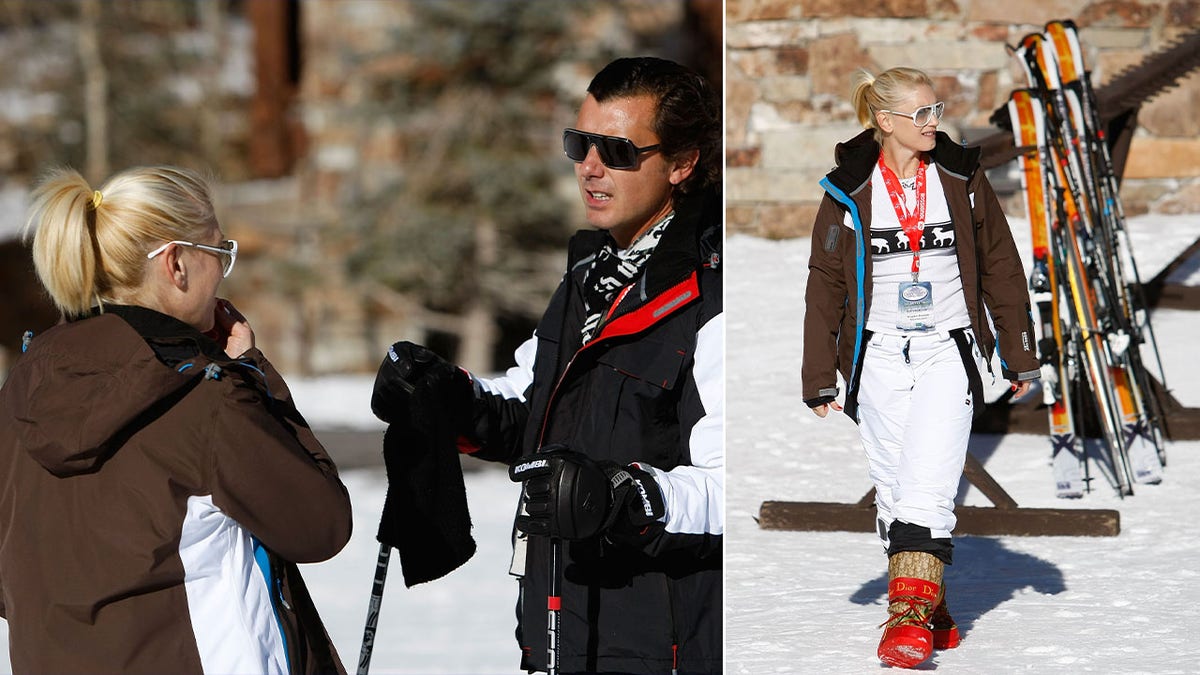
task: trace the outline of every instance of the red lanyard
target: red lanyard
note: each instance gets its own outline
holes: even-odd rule
[[[898,177],[885,163],[881,152],[878,163],[885,186],[903,231],[907,235],[913,255],[912,270],[915,280],[919,270],[919,253],[923,233],[921,229],[926,215],[926,166],[924,159],[920,161],[916,177],[916,203],[914,212],[908,212]]]

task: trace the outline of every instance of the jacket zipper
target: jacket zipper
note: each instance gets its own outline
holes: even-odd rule
[[[284,644],[285,658],[289,673],[296,672],[300,663],[293,663],[299,654],[297,640],[298,631],[293,631],[291,626],[299,624],[295,620],[293,606],[285,599],[283,591],[283,572],[282,567],[273,555],[268,554],[270,561],[271,583],[273,587],[270,591],[271,600]]]
[[[627,286],[619,293],[610,306],[603,320],[597,327],[598,336],[578,348],[568,361],[552,390],[544,409],[542,422],[537,444],[538,449],[542,448],[552,409],[562,385],[565,381],[578,357],[584,352],[609,339],[603,335],[603,328],[610,323],[612,318],[616,315],[618,307],[626,296],[637,284],[635,283]],[[670,288],[674,288],[696,274],[693,270],[678,283]],[[647,327],[655,325],[657,323],[650,323]]]

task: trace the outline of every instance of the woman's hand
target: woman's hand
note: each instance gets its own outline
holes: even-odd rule
[[[214,338],[230,358],[237,358],[255,346],[255,339],[254,334],[245,317],[227,300],[218,298],[215,311]]]
[[[1016,400],[1019,399],[1029,392],[1032,382],[1028,381],[1019,382],[1010,380],[1011,390],[1013,391],[1012,400]]]
[[[812,408],[813,412],[819,417],[822,418],[826,417],[830,409],[837,411],[842,411],[843,407],[835,400],[827,404],[822,404],[816,407]]]

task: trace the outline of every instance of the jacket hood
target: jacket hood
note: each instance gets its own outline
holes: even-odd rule
[[[32,339],[28,351],[18,359],[0,395],[0,413],[23,449],[50,472],[60,477],[97,471],[120,446],[124,440],[163,413],[204,376],[204,364],[216,345],[186,324],[144,308],[109,308],[106,313],[59,325]],[[170,357],[151,347],[149,339],[167,346]],[[143,336],[145,332],[159,334],[155,337]],[[191,359],[179,359],[190,352]],[[140,333],[135,324],[147,329]]]

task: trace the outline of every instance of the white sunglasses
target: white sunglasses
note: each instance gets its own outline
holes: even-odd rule
[[[881,112],[910,118],[916,127],[923,127],[931,123],[935,118],[940,121],[943,115],[944,109],[944,102],[939,101],[933,104],[921,107],[910,113],[904,113],[888,110],[881,110]]]
[[[147,254],[147,259],[152,259],[162,253],[171,245],[176,245],[194,248],[222,256],[222,264],[223,278],[228,277],[232,270],[236,261],[238,250],[237,240],[224,240],[217,246],[207,245],[179,240],[170,241],[155,249]]]

